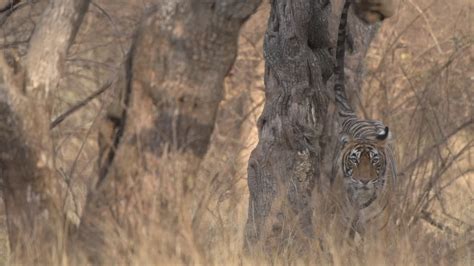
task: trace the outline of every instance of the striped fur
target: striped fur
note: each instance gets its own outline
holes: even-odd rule
[[[334,93],[341,127],[336,159],[333,166],[333,176],[330,182],[334,185],[334,180],[339,179],[338,186],[343,186],[343,208],[351,227],[360,233],[364,231],[367,223],[377,217],[386,210],[389,192],[394,189],[396,182],[396,169],[390,142],[391,135],[388,128],[382,122],[374,120],[366,120],[358,118],[348,101],[345,91],[344,64],[346,28],[348,14],[351,0],[346,0],[343,9],[340,22],[337,42]]]

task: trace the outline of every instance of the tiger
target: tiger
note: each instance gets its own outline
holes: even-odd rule
[[[356,233],[363,235],[369,223],[383,214],[384,218],[380,226],[382,227],[388,218],[385,212],[390,198],[390,192],[396,187],[397,172],[392,147],[392,135],[388,127],[380,121],[374,120],[369,120],[358,118],[348,101],[345,91],[344,79],[344,66],[346,27],[349,8],[351,1],[346,0],[341,14],[336,51],[336,63],[334,71],[335,80],[334,85],[335,101],[340,123],[340,131],[338,135],[338,141],[335,160],[333,162],[332,176],[330,180],[331,186],[340,188],[342,199],[338,199],[342,202],[344,222],[350,229],[350,234],[353,238]],[[382,20],[388,14],[378,17]],[[356,7],[357,3],[362,1],[355,1]]]

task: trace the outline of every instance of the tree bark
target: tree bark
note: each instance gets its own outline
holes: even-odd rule
[[[159,239],[150,252],[157,256],[176,258],[185,257],[186,262],[191,256],[198,261],[201,254],[196,246],[192,228],[191,208],[194,203],[190,197],[194,184],[194,178],[200,163],[206,153],[215,121],[217,108],[222,97],[223,81],[236,58],[238,33],[245,20],[254,12],[260,0],[220,0],[204,2],[200,0],[161,0],[158,9],[151,11],[142,22],[134,40],[122,78],[115,84],[120,96],[119,103],[111,108],[102,125],[100,137],[100,157],[99,187],[90,197],[75,241],[85,253],[89,262],[101,264],[111,260],[123,263],[125,259],[133,259],[134,249],[129,243],[143,247],[143,243],[152,239]]]
[[[294,0],[273,0],[271,6],[271,12],[265,37],[264,51],[266,63],[265,70],[265,90],[266,100],[263,112],[258,122],[259,141],[250,158],[248,168],[248,183],[250,194],[248,218],[246,229],[246,246],[248,251],[252,252],[260,248],[270,251],[278,251],[287,246],[286,241],[290,233],[303,248],[306,238],[312,236],[311,211],[310,202],[313,190],[320,177],[322,153],[325,144],[322,140],[328,104],[328,95],[325,84],[332,73],[333,64],[329,50],[331,45],[328,27],[328,21],[331,10],[330,1]]]
[[[26,62],[23,65],[14,53],[7,53],[1,65],[3,77],[0,95],[0,172],[4,187],[4,199],[6,207],[9,238],[13,261],[27,263],[27,262],[46,263],[59,258],[64,226],[62,203],[63,195],[61,186],[62,180],[54,166],[53,147],[49,127],[51,115],[51,94],[58,85],[65,56],[76,34],[89,3],[87,0],[68,0],[66,1],[51,1],[42,16],[41,20],[30,41]]]

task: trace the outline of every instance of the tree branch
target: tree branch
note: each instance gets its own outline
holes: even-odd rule
[[[66,111],[54,119],[50,124],[50,129],[54,128],[66,119],[66,118],[74,113],[94,99],[100,95],[108,89],[109,89],[113,82],[112,80],[108,80],[101,87],[86,98],[77,103],[71,107]]]

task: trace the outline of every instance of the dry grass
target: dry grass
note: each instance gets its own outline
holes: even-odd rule
[[[444,1],[438,0],[402,0],[398,15],[385,23],[373,43],[368,56],[367,75],[358,107],[362,116],[384,120],[395,134],[401,184],[397,207],[393,209],[397,216],[396,226],[374,237],[354,243],[338,242],[341,235],[336,226],[338,221],[330,218],[325,207],[327,195],[316,196],[314,216],[316,235],[300,250],[292,248],[291,238],[280,246],[280,253],[270,256],[257,252],[256,257],[246,257],[242,251],[244,230],[247,217],[248,191],[246,181],[246,163],[250,152],[257,143],[255,124],[263,102],[263,69],[262,42],[269,8],[266,2],[242,30],[238,60],[226,81],[226,93],[219,115],[210,150],[195,179],[195,188],[190,196],[174,200],[180,203],[174,211],[174,219],[159,219],[167,213],[146,212],[137,224],[137,238],[132,244],[128,238],[116,239],[125,247],[134,246],[135,253],[123,259],[130,264],[206,264],[225,265],[258,264],[413,265],[472,265],[474,250],[474,153],[474,107],[471,100],[474,96],[473,28],[472,3],[467,0]],[[70,76],[63,85],[78,88],[96,88],[119,62],[110,58],[120,58],[120,46],[104,52],[105,46],[87,39],[101,31],[108,32],[105,43],[111,45],[115,31],[126,32],[134,22],[134,13],[114,26],[92,27],[98,21],[105,21],[99,11],[91,14],[69,61]],[[84,185],[94,173],[95,153],[95,120],[108,98],[107,94],[66,122],[58,131],[58,159],[72,181]],[[68,90],[58,97],[58,110],[64,109],[71,102],[88,94],[87,89]],[[0,227],[0,264],[8,263],[8,248],[4,223]],[[86,67],[87,71],[80,72],[91,57],[101,63]],[[161,190],[157,190],[154,205],[159,206]],[[98,1],[113,10],[113,1]],[[141,220],[144,228],[155,228],[151,231],[139,231]]]

